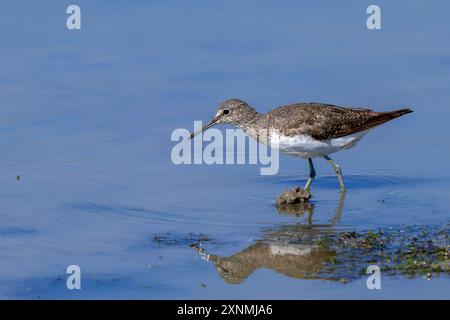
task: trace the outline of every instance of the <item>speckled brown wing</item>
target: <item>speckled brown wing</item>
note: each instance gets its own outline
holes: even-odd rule
[[[341,107],[333,105],[318,103],[300,103],[279,107],[266,114],[269,122],[283,134],[290,136],[303,134],[307,134],[318,140],[323,140],[342,137],[351,134],[369,129],[407,113],[412,112],[409,108],[390,112],[376,112],[369,109],[353,108]]]

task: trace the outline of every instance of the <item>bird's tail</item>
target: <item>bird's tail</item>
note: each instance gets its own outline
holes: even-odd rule
[[[354,129],[355,132],[360,131],[361,131],[375,127],[391,120],[399,117],[406,114],[413,112],[414,111],[408,108],[403,108],[405,109],[394,110],[396,111],[382,112],[376,112],[365,122],[360,126]]]
[[[406,114],[411,113],[414,111],[409,108],[406,108],[397,110],[393,111],[384,113],[386,114],[392,119],[399,117]]]
[[[403,108],[405,109],[401,109],[387,112],[378,112],[376,116],[369,120],[368,124],[372,127],[379,125],[399,117],[406,114],[413,112],[414,111],[408,108]]]

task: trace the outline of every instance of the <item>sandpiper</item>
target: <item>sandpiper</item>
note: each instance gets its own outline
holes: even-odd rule
[[[321,103],[297,103],[278,107],[264,114],[259,113],[245,102],[238,99],[229,99],[220,104],[214,118],[199,130],[191,134],[190,139],[216,124],[229,123],[241,129],[251,137],[278,149],[283,153],[307,159],[310,171],[308,179],[304,189],[309,192],[311,184],[316,174],[313,163],[312,158],[322,157],[332,166],[337,176],[342,193],[346,191],[340,166],[330,158],[328,154],[353,147],[369,131],[379,125],[413,111],[408,108],[387,112],[376,112],[369,109],[345,107]]]

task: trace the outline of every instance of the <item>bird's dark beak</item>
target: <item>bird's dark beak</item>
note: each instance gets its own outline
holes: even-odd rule
[[[213,119],[202,127],[202,128],[196,131],[191,134],[189,139],[192,139],[197,135],[204,131],[213,126],[218,122],[219,118],[217,117],[216,117]]]

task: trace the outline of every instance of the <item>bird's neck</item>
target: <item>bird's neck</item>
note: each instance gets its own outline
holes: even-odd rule
[[[239,120],[234,122],[234,125],[238,128],[243,130],[246,131],[258,120],[261,115],[262,114],[258,113],[254,108],[248,107],[240,116]]]
[[[270,136],[272,133],[272,129],[270,125],[270,117],[267,116],[267,114],[261,114],[252,108],[246,112],[244,117],[242,117],[238,123],[233,123],[236,127],[242,130],[249,136],[262,143],[266,143],[267,144],[270,140]]]

